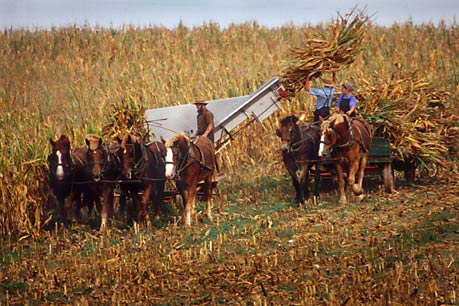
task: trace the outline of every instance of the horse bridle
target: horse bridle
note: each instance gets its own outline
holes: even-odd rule
[[[308,139],[312,139],[313,143],[315,142],[314,137],[306,133],[304,133],[304,131],[301,127],[297,126],[298,125],[292,125],[288,132],[289,136],[289,139],[283,139],[281,136],[281,140],[284,141],[288,142],[289,146],[289,148],[288,152],[293,153],[299,152],[300,151],[304,149],[304,144]],[[295,131],[295,126],[300,130],[300,136],[301,140],[296,142],[293,142],[293,137],[296,132]],[[309,130],[310,126],[308,126]],[[307,137],[304,136],[306,135]]]
[[[191,144],[190,144],[186,153],[182,159],[182,153],[178,145],[174,145],[175,149],[176,147],[177,154],[174,153],[174,154],[176,158],[179,162],[177,167],[175,167],[174,175],[177,179],[180,177],[180,173],[182,172],[194,162],[197,159],[190,157],[191,153],[190,154],[191,148]],[[188,161],[189,159],[193,159],[189,162]]]
[[[180,174],[187,168],[196,162],[199,163],[199,166],[213,171],[213,169],[209,167],[203,162],[204,160],[204,153],[201,148],[194,143],[190,143],[187,152],[183,158],[182,160],[181,157],[181,152],[177,145],[174,147],[176,147],[178,152],[177,156],[177,160],[181,161],[180,162],[179,165],[175,169],[174,178],[175,176],[178,180],[180,178]],[[203,161],[196,159],[195,155],[192,149],[193,144],[197,149],[198,149],[202,157]]]
[[[351,147],[352,133],[352,125],[349,125],[347,131],[347,141],[343,144],[336,145],[336,141],[333,145],[331,141],[323,141],[321,138],[320,143],[327,145],[330,145],[330,152],[332,148],[333,149],[348,149]],[[336,133],[336,131],[334,127],[329,127],[329,128],[331,131],[330,135],[331,134],[330,138],[333,139]],[[337,139],[339,138],[337,137],[336,137]]]
[[[125,144],[126,148],[125,150],[128,148],[132,148],[133,155],[133,159],[131,160],[126,161],[124,158],[124,154],[123,152],[123,157],[122,164],[125,165],[130,165],[131,171],[135,175],[144,169],[145,165],[145,161],[144,154],[143,152],[137,162],[136,160],[137,156],[136,152],[135,143],[128,143],[130,144]],[[145,149],[141,143],[140,146],[141,150],[145,150]]]
[[[101,165],[101,176],[103,175],[104,171],[107,167],[108,161],[107,157],[107,153],[105,149],[104,148],[100,146],[100,147],[94,150],[87,149],[89,150],[86,153],[87,162],[85,166],[87,169],[91,169],[93,165]],[[91,157],[90,159],[91,153],[90,155],[91,151],[96,152],[94,151],[101,150],[102,154],[102,162],[95,162]],[[91,175],[92,177],[92,171],[90,171]]]
[[[71,161],[67,163],[59,162],[59,161],[55,164],[55,168],[57,169],[57,167],[62,166],[64,170],[65,169],[69,169],[71,173],[66,176],[70,176],[72,172],[73,168],[73,165],[71,155],[69,151],[67,154],[69,155],[68,158],[69,156],[68,160]],[[50,165],[51,163],[51,161],[50,160],[53,155],[55,155],[57,159],[58,160],[60,159],[58,158],[57,156],[56,152],[54,152],[48,156],[48,161]],[[65,155],[61,153],[63,157]],[[62,161],[64,159],[62,158],[61,158]],[[54,165],[53,166],[54,168]]]

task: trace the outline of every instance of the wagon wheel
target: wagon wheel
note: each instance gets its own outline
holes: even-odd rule
[[[393,193],[394,191],[394,176],[392,166],[393,165],[389,162],[384,165],[383,172],[384,186],[385,192],[389,193]]]

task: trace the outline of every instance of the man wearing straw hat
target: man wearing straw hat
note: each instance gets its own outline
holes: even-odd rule
[[[214,143],[214,114],[206,108],[207,103],[204,99],[200,99],[195,102],[196,108],[198,113],[197,118],[197,130],[194,136],[204,136],[208,138]]]
[[[337,81],[336,80],[336,72],[333,72],[331,81],[330,79],[320,78],[324,86],[321,88],[310,88],[310,80],[309,75],[306,79],[304,86],[305,90],[309,92],[308,93],[317,97],[315,104],[314,118],[314,122],[322,121],[330,115],[330,109]]]

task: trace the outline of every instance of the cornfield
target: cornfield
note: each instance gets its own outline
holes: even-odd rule
[[[133,103],[135,111],[193,102],[198,96],[213,100],[250,94],[272,77],[285,75],[285,62],[290,59],[292,47],[303,46],[306,33],[321,33],[326,38],[330,25],[266,28],[252,22],[223,29],[212,22],[192,29],[182,25],[172,30],[160,27],[111,29],[71,27],[47,31],[23,30],[5,30],[0,33],[0,104],[4,112],[0,119],[0,234],[3,238],[0,275],[0,302],[6,305],[29,304],[139,304],[143,302],[172,304],[277,304],[289,301],[294,304],[409,304],[458,304],[457,209],[457,181],[453,175],[458,169],[459,27],[455,24],[397,24],[386,28],[368,24],[358,52],[348,64],[326,69],[338,71],[338,80],[350,80],[357,85],[361,112],[378,128],[377,132],[389,137],[400,158],[418,157],[421,164],[441,165],[447,160],[450,187],[438,187],[442,195],[434,195],[430,189],[421,190],[422,197],[409,189],[399,197],[379,194],[358,207],[336,207],[331,202],[301,210],[288,206],[290,185],[280,162],[279,141],[274,132],[281,117],[295,113],[306,121],[312,119],[313,99],[296,87],[282,109],[262,124],[254,124],[235,139],[219,156],[221,167],[228,173],[218,205],[223,214],[212,225],[204,222],[195,229],[178,229],[173,221],[153,229],[140,229],[135,225],[124,231],[117,228],[102,236],[87,228],[65,229],[56,224],[52,231],[48,209],[47,156],[50,152],[49,140],[67,133],[75,146],[83,144],[86,133],[112,135],[113,116]],[[435,196],[442,201],[442,208],[436,205]]]

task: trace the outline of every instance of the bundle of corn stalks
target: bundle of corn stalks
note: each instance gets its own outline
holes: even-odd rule
[[[109,116],[109,123],[103,127],[103,136],[111,140],[122,139],[127,134],[136,135],[142,138],[146,138],[148,134],[145,128],[144,121],[144,115],[145,111],[143,106],[135,102],[131,98],[128,101],[124,100],[119,104],[112,104],[112,111]]]
[[[308,76],[312,80],[326,73],[336,72],[342,68],[353,63],[356,55],[361,51],[361,47],[366,31],[369,18],[363,11],[354,10],[343,16],[339,14],[335,22],[330,24],[328,30],[328,36],[316,31],[314,37],[305,39],[302,46],[294,47],[289,48],[293,59],[284,62],[280,78],[289,96],[293,96],[304,87],[304,82]]]
[[[459,118],[453,102],[448,104],[449,92],[434,89],[430,82],[410,76],[402,79],[392,78],[386,81],[379,80],[377,86],[371,86],[367,80],[361,80],[362,84],[356,95],[359,101],[359,113],[374,126],[374,136],[379,136],[387,138],[391,141],[393,156],[397,161],[429,169],[446,168],[454,171],[458,171],[454,164],[458,160],[459,130]],[[445,171],[434,174],[446,173]]]

